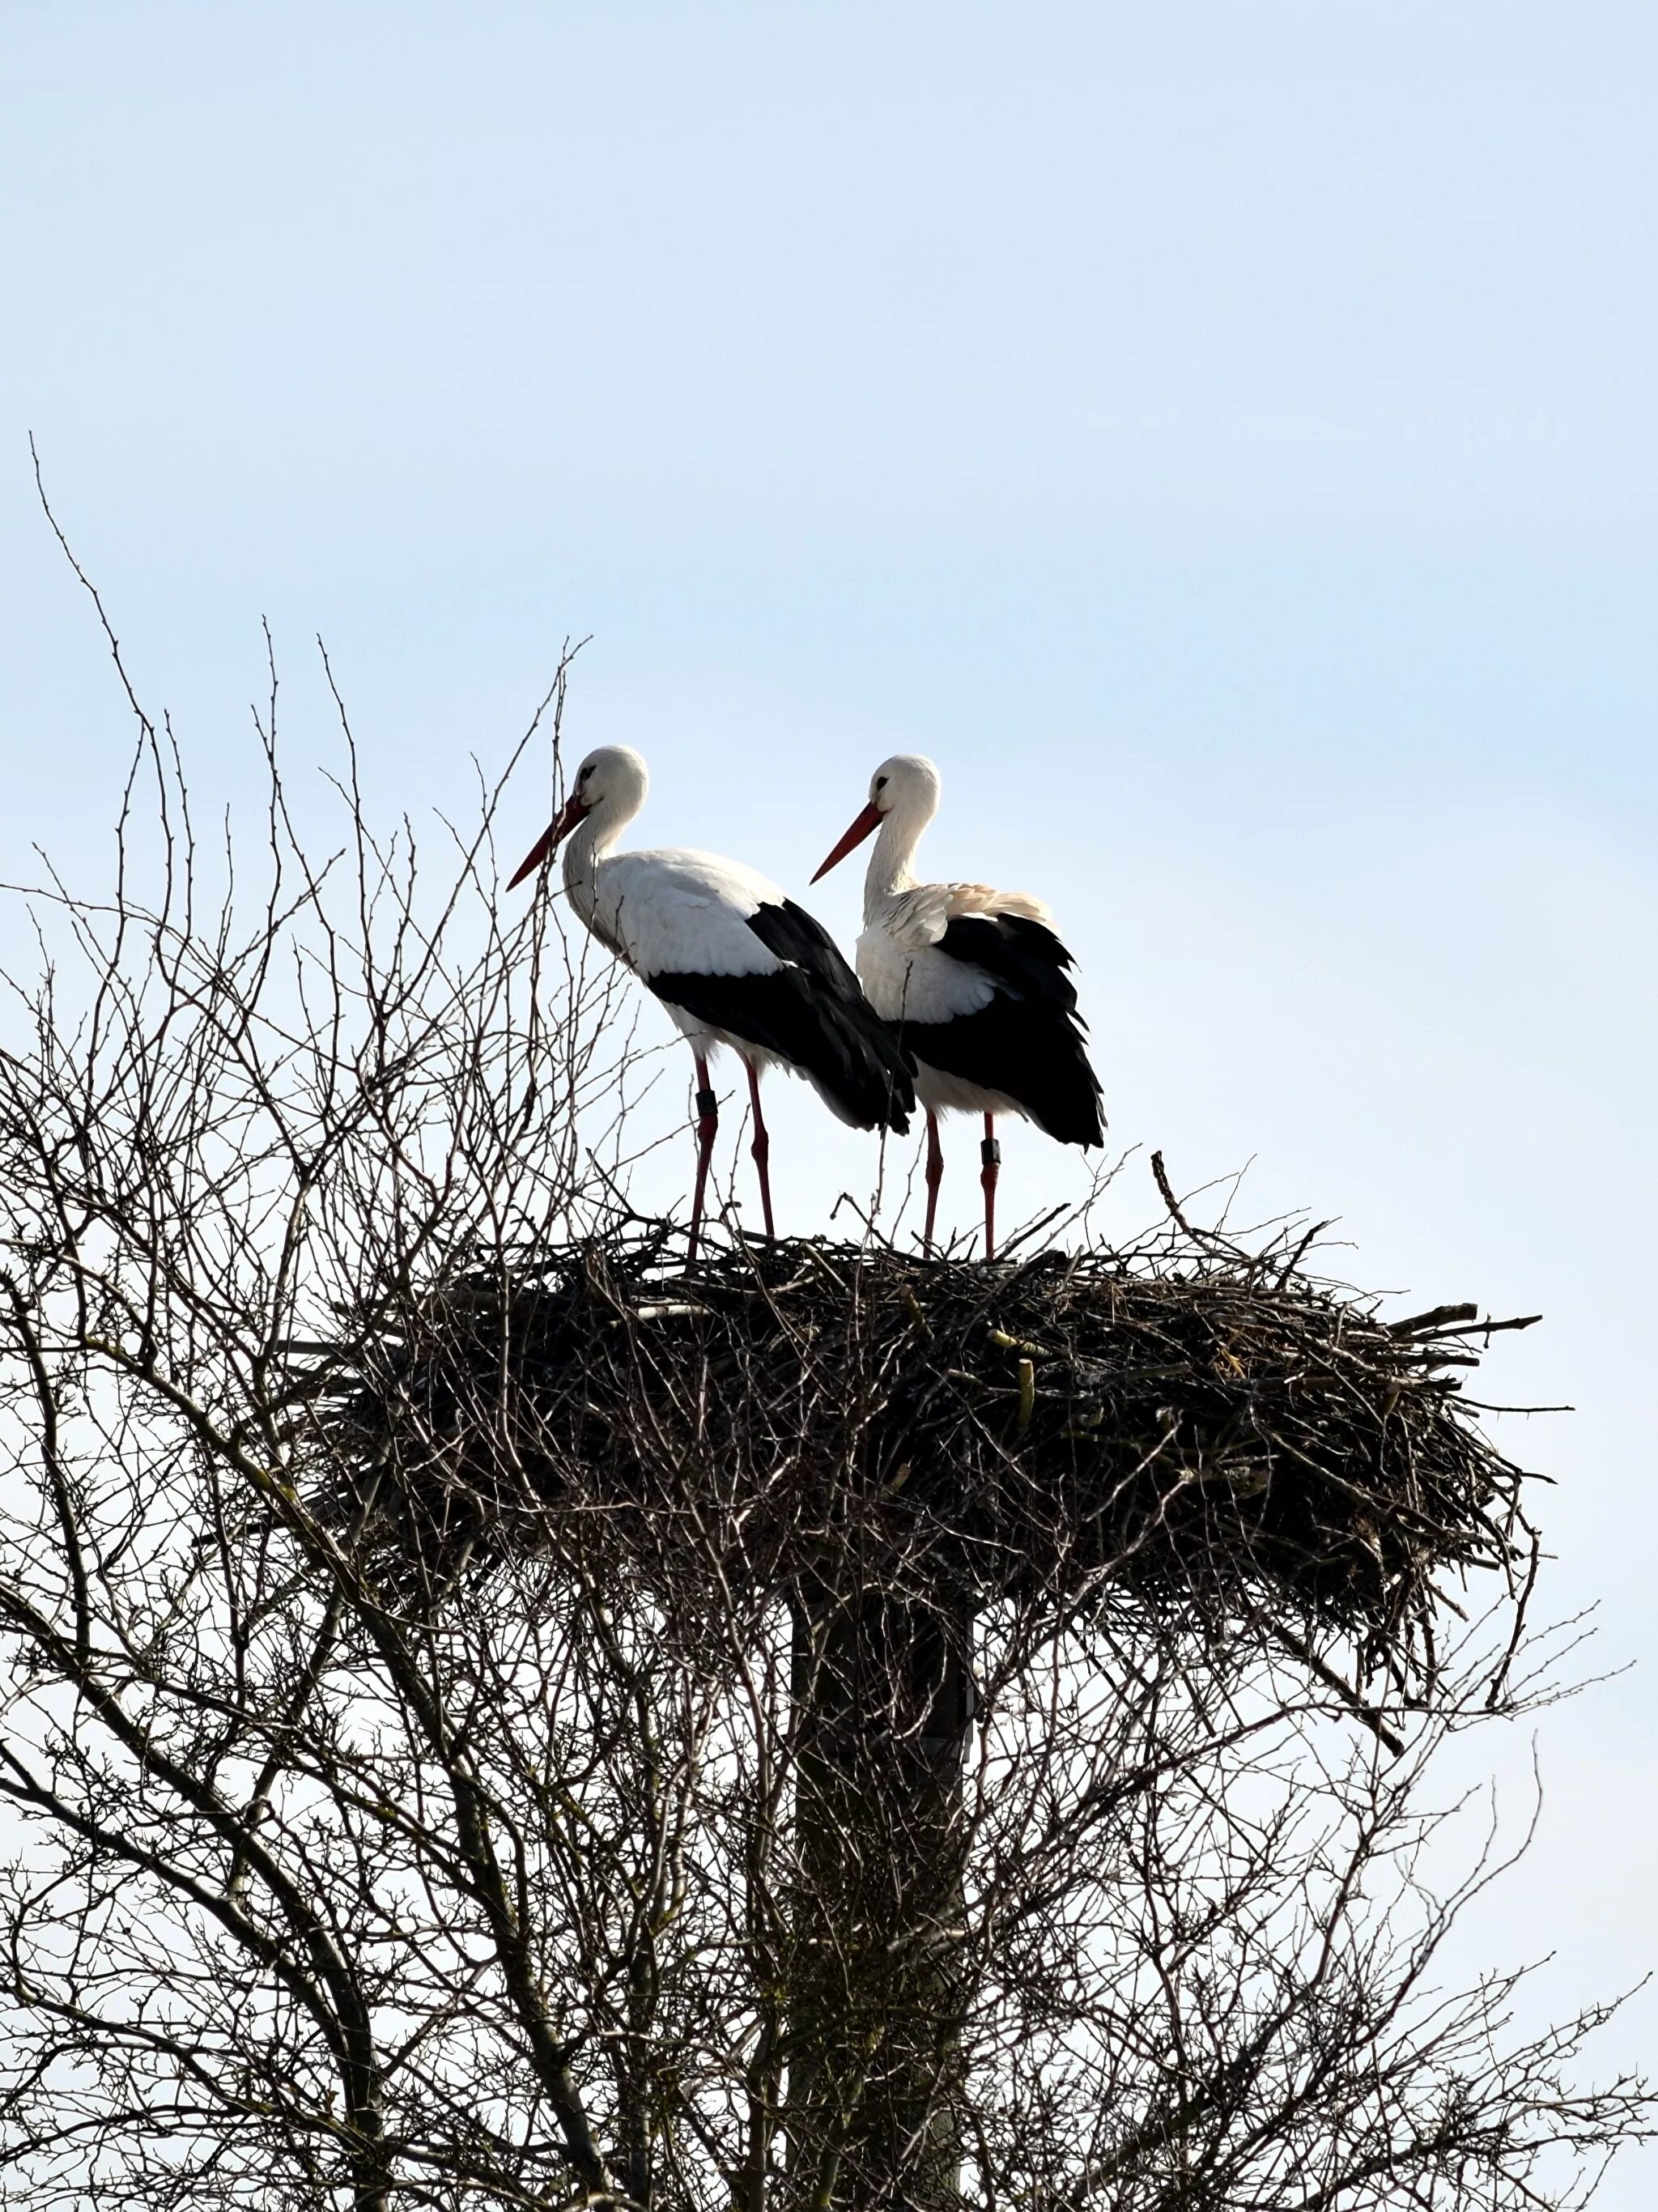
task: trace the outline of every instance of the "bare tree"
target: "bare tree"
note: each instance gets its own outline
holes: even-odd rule
[[[1398,1323],[1309,1276],[1299,1237],[1248,1251],[1176,1218],[1133,1252],[1039,1249],[993,1271],[911,1259],[887,1243],[725,1245],[685,1272],[673,1229],[629,1209],[642,1060],[612,990],[546,908],[502,930],[494,896],[492,789],[434,875],[407,830],[371,835],[343,718],[340,852],[313,861],[277,770],[275,681],[258,726],[269,781],[259,879],[198,845],[170,733],[142,716],[111,899],[38,890],[40,973],[15,980],[0,1089],[6,1203],[0,1301],[0,1597],[8,1805],[0,2142],[18,2205],[551,2206],[1033,2208],[1055,2212],[1569,2206],[1649,2118],[1642,2085],[1578,2086],[1579,2048],[1601,2011],[1528,2035],[1510,2023],[1518,1973],[1447,1990],[1435,1960],[1461,1906],[1499,1868],[1483,1842],[1450,1874],[1455,1815],[1424,1808],[1423,1774],[1448,1732],[1552,1692],[1521,1631],[1535,1559],[1521,1480],[1456,1407],[1455,1368],[1489,1325],[1461,1307]],[[556,751],[565,668],[544,708]]]

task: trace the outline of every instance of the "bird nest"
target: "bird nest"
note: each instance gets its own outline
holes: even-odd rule
[[[1249,1619],[1307,1655],[1339,1637],[1398,1680],[1430,1674],[1442,1583],[1491,1570],[1518,1590],[1535,1548],[1521,1510],[1522,1473],[1495,1449],[1459,1398],[1456,1374],[1497,1323],[1460,1304],[1388,1323],[1367,1301],[1303,1273],[1291,1249],[1253,1255],[1180,1225],[1128,1251],[1048,1252],[994,1267],[811,1240],[738,1246],[670,1266],[665,1229],[550,1250],[498,1252],[354,1336],[349,1358],[313,1371],[330,1449],[322,1499],[337,1521],[354,1521],[382,1577],[428,1592],[513,1552],[562,1553],[585,1575],[632,1577],[650,1590],[784,1593],[830,1576],[890,1589],[948,1590],[969,1607],[1009,1599],[1068,1617],[1113,1604],[1182,1615],[1211,1632]]]

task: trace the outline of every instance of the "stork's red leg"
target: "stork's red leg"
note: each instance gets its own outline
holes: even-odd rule
[[[987,1113],[984,1118],[984,1137],[981,1146],[981,1180],[985,1202],[985,1256],[987,1261],[994,1258],[994,1201],[1000,1158],[999,1145],[994,1135],[993,1115]]]
[[[768,1176],[769,1139],[762,1113],[758,1071],[753,1063],[746,1061],[754,1127],[751,1152],[758,1173],[766,1235],[768,1239],[774,1239],[775,1233]]]
[[[688,1264],[695,1259],[698,1248],[707,1182],[718,1125],[718,1099],[711,1086],[707,1060],[700,1054],[695,1059],[698,1087],[696,1095],[698,1158],[688,1252]]]
[[[931,1254],[932,1246],[938,1193],[944,1168],[936,1114],[929,1109],[926,1115],[926,1206],[923,1243],[924,1253]]]

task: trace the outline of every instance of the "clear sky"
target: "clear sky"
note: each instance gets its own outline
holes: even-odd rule
[[[504,757],[569,635],[592,635],[572,694],[573,740],[638,744],[656,775],[643,837],[736,851],[799,893],[889,750],[928,751],[948,782],[927,864],[1041,890],[1078,949],[1116,1139],[1163,1149],[1184,1187],[1250,1164],[1245,1211],[1339,1214],[1356,1280],[1549,1316],[1498,1364],[1497,1390],[1581,1409],[1503,1436],[1549,1474],[1555,1606],[1601,1605],[1603,1662],[1637,1666],[1544,1724],[1545,1819],[1533,1857],[1480,1923],[1494,1955],[1555,1949],[1559,2002],[1658,1963],[1652,1877],[1654,1018],[1658,421],[1658,14],[1647,1],[1112,4],[428,5],[9,1],[0,30],[0,738],[8,768],[0,875],[27,878],[36,840],[84,884],[103,881],[112,771],[128,739],[102,651],[34,506],[26,439],[34,431],[59,515],[106,593],[145,696],[170,708],[201,782],[234,793],[251,769],[246,703],[261,688],[260,616],[275,628],[296,748],[325,750],[318,631],[350,701],[377,806],[464,806],[471,755]],[[786,1225],[808,1229],[865,1160],[800,1094],[778,1104],[774,1157]],[[1078,1162],[1011,1131],[1003,1174],[1009,1218],[1080,1188]],[[830,926],[855,933],[856,865],[812,895]],[[1629,2161],[1603,2203],[1647,2203],[1658,2160]],[[947,1198],[971,1218],[972,1142],[958,1125]],[[1518,1807],[1530,1741],[1486,1742]],[[1154,1211],[1141,1154],[1125,1172],[1125,1219]],[[541,823],[544,776],[525,781],[525,843]],[[1653,2005],[1620,2045],[1652,2045]]]

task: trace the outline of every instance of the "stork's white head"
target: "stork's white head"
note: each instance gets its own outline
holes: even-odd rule
[[[601,746],[588,753],[576,769],[562,811],[550,825],[507,884],[509,890],[535,872],[572,830],[592,818],[595,845],[610,842],[641,809],[648,792],[648,771],[641,755],[628,746]]]
[[[870,785],[870,802],[883,817],[896,813],[926,822],[937,811],[942,791],[942,775],[934,763],[924,756],[900,755],[889,757],[875,771]]]
[[[890,823],[894,836],[908,852],[938,808],[943,781],[935,763],[923,756],[900,755],[889,757],[876,769],[871,780],[868,804],[854,820],[814,875],[815,883],[873,832]],[[894,841],[883,838],[884,848]]]
[[[647,795],[649,778],[646,763],[637,751],[627,746],[601,746],[588,753],[578,766],[570,787],[569,805],[580,805],[579,819],[604,809],[607,818],[619,826],[641,811]]]

